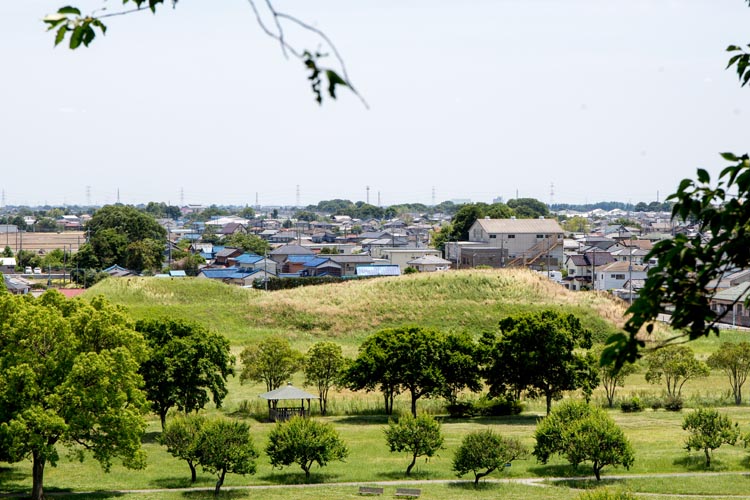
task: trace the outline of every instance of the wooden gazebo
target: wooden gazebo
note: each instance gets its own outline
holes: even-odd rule
[[[285,421],[294,416],[308,417],[310,415],[311,399],[319,399],[319,397],[297,388],[288,383],[287,385],[260,395],[259,397],[269,401],[269,419],[272,421]],[[279,401],[292,401],[295,400],[300,400],[300,407],[278,407]],[[307,408],[305,408],[305,401],[307,401]]]

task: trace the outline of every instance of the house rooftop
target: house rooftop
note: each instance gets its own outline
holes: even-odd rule
[[[477,219],[476,223],[480,225],[484,231],[491,234],[496,233],[508,233],[512,234],[531,233],[563,233],[563,230],[556,220],[552,219]]]

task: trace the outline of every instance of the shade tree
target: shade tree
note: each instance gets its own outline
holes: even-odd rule
[[[679,398],[684,385],[688,380],[707,377],[710,373],[709,367],[703,362],[695,358],[694,351],[687,345],[672,345],[657,349],[649,354],[646,359],[647,369],[645,375],[646,381],[653,384],[665,383],[668,396],[672,398]]]
[[[278,336],[271,336],[256,343],[249,345],[241,352],[240,357],[243,367],[240,377],[241,382],[251,381],[265,383],[267,392],[276,389],[288,381],[292,375],[302,367],[303,354],[292,348],[291,343],[285,338]]]
[[[125,467],[140,468],[145,467],[145,456],[141,449],[141,439],[146,425],[143,416],[149,406],[141,389],[142,379],[138,372],[138,364],[144,359],[146,348],[141,335],[134,331],[132,322],[117,308],[100,298],[90,304],[80,300],[68,301],[56,292],[48,292],[37,299],[0,293],[0,384],[0,461],[15,462],[32,459],[32,499],[39,500],[44,497],[44,472],[47,464],[55,465],[59,459],[58,445],[66,446],[76,458],[83,459],[89,452],[108,472],[115,458],[121,458]]]
[[[689,435],[686,441],[686,451],[699,450],[704,451],[706,468],[710,468],[712,451],[724,444],[734,445],[740,437],[739,426],[726,415],[713,408],[698,408],[685,416],[682,426],[683,430],[688,431]]]
[[[417,460],[420,456],[431,457],[443,448],[444,438],[441,428],[440,423],[428,414],[420,414],[419,416],[405,415],[401,417],[396,421],[389,420],[388,426],[384,429],[387,444],[391,452],[408,452],[411,456],[411,461],[406,470],[405,474],[409,476]]]
[[[305,384],[315,386],[318,392],[320,409],[321,415],[326,415],[327,411],[328,394],[331,387],[341,382],[346,364],[346,360],[343,356],[341,346],[333,342],[327,341],[315,343],[308,351],[304,361]]]
[[[243,475],[255,473],[257,468],[256,460],[259,456],[250,433],[248,424],[244,422],[222,418],[218,418],[205,421],[196,439],[194,452],[203,470],[215,474],[217,478],[214,494],[217,496],[228,472]]]
[[[528,449],[522,445],[518,439],[504,437],[490,429],[475,431],[465,435],[459,448],[456,450],[452,464],[452,470],[460,477],[472,471],[475,478],[474,485],[478,484],[479,480],[497,470],[501,470],[516,459],[522,459],[529,455]]]
[[[323,467],[332,461],[343,461],[349,454],[348,448],[341,438],[339,434],[331,424],[313,419],[296,416],[284,422],[277,422],[276,426],[270,431],[266,452],[273,467],[281,468],[297,463],[305,473],[306,478],[310,478],[310,471],[312,466],[317,463],[319,467]]]
[[[743,341],[738,343],[726,342],[722,343],[718,350],[710,355],[707,361],[708,367],[723,371],[728,378],[735,404],[740,405],[742,401],[742,388],[750,371],[750,342]]]

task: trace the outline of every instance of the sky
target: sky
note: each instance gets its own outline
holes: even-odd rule
[[[726,69],[726,45],[750,43],[750,7],[742,0],[276,0],[275,6],[325,31],[343,56],[350,79],[369,104],[369,110],[351,93],[341,89],[338,100],[316,104],[301,61],[285,58],[276,42],[261,32],[247,0],[181,0],[176,6],[107,19],[108,33],[76,52],[54,44],[41,19],[69,2],[88,12],[106,5],[111,13],[123,8],[116,0],[13,0],[3,4],[0,52],[0,187],[6,205],[140,203],[157,200],[173,204],[306,205],[333,198],[368,201],[380,205],[462,199],[490,202],[495,198],[534,197],[548,203],[590,203],[607,200],[631,202],[662,200],[701,166],[716,175],[726,164],[718,152],[750,150],[750,88],[740,88],[735,72]],[[287,29],[287,39],[294,45],[319,48],[305,33]]]

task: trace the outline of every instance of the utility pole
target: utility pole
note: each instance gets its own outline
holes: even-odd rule
[[[366,187],[366,202],[369,206],[370,202],[370,187],[368,184]]]

